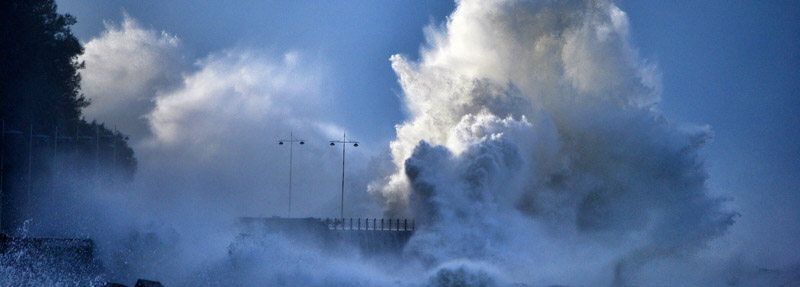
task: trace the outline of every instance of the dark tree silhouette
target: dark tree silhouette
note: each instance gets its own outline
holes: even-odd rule
[[[7,130],[14,130],[22,133],[6,134],[2,143],[3,157],[2,224],[0,231],[8,231],[16,228],[20,219],[27,216],[26,206],[35,206],[37,201],[41,201],[45,190],[66,189],[81,190],[91,181],[93,187],[101,187],[131,179],[136,169],[136,160],[125,135],[111,130],[102,124],[85,122],[80,111],[91,103],[80,93],[80,70],[84,65],[76,60],[83,52],[82,45],[69,29],[76,23],[76,18],[68,14],[58,14],[56,5],[53,0],[0,0],[0,98],[0,115]],[[67,178],[85,178],[62,183]],[[32,171],[29,179],[29,167]],[[116,172],[98,172],[99,170]],[[63,138],[56,139],[56,134]]]
[[[2,45],[0,52],[0,90],[4,99],[0,104],[5,119],[10,122],[25,122],[35,118],[37,122],[48,123],[73,121],[79,118],[81,109],[90,103],[80,94],[80,76],[77,70],[83,66],[75,59],[84,52],[80,43],[72,34],[69,27],[77,22],[70,14],[62,15],[56,13],[56,4],[51,0],[32,1],[28,0],[3,1],[0,18],[2,35]]]

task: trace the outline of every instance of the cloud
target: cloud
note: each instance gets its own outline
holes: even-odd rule
[[[180,82],[182,72],[188,67],[181,42],[178,36],[143,28],[135,19],[124,13],[123,22],[119,25],[109,22],[105,23],[106,29],[101,35],[84,44],[85,52],[78,60],[85,63],[86,68],[81,71],[83,92],[91,101],[91,105],[83,111],[87,119],[96,119],[102,122],[114,123],[121,130],[133,137],[135,143],[149,135],[146,119],[142,117],[154,107],[153,99],[158,91],[168,89]]]

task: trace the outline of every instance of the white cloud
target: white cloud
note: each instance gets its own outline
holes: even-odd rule
[[[84,44],[85,52],[78,60],[85,62],[86,68],[81,71],[82,79],[82,91],[92,104],[83,112],[87,118],[114,124],[121,130],[133,137],[134,142],[138,142],[149,134],[146,121],[143,117],[153,108],[153,100],[157,91],[171,88],[180,81],[181,74],[186,67],[180,39],[176,36],[143,28],[132,18],[125,13],[123,21],[119,26],[109,22],[105,22],[106,30],[101,35]]]

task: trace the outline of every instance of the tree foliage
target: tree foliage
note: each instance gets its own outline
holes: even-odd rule
[[[80,111],[91,103],[80,92],[81,77],[79,71],[84,65],[76,59],[84,52],[81,43],[71,32],[70,27],[76,23],[76,18],[68,14],[59,14],[54,0],[5,0],[0,2],[0,98],[0,117],[4,121],[6,129],[22,133],[6,133],[2,141],[3,159],[3,204],[4,230],[11,228],[8,218],[21,217],[18,213],[23,212],[19,199],[26,192],[43,190],[47,186],[55,187],[68,175],[72,178],[79,177],[92,179],[59,185],[77,190],[88,182],[120,182],[114,179],[131,179],[136,169],[136,160],[125,135],[107,128],[104,124],[85,122]],[[100,169],[116,171],[116,176],[110,177]],[[32,170],[29,177],[28,167]]]
[[[34,119],[39,122],[48,123],[74,121],[79,118],[81,109],[90,103],[80,94],[80,75],[78,71],[83,65],[77,62],[77,57],[83,53],[83,47],[70,30],[70,26],[76,23],[76,19],[69,14],[61,15],[56,13],[56,4],[51,0],[27,1],[4,1],[1,18],[2,45],[0,49],[0,90],[4,97],[0,107],[6,120],[12,122],[25,122]]]

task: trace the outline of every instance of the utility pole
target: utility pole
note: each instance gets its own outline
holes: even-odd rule
[[[300,145],[304,145],[304,140],[298,139],[293,136],[293,132],[290,132],[290,139],[279,140],[279,145],[283,145],[285,141],[288,142],[290,147],[289,176],[289,191],[288,214],[288,218],[291,218],[291,208],[292,186],[292,165],[293,143],[297,141]]]
[[[358,147],[359,142],[355,141],[348,141],[346,137],[346,132],[344,132],[342,140],[334,141],[330,141],[330,146],[335,146],[335,143],[341,143],[342,145],[343,156],[342,165],[342,171],[341,200],[340,213],[340,217],[344,220],[343,211],[343,199],[344,191],[345,167],[346,145],[352,143],[354,147]]]

